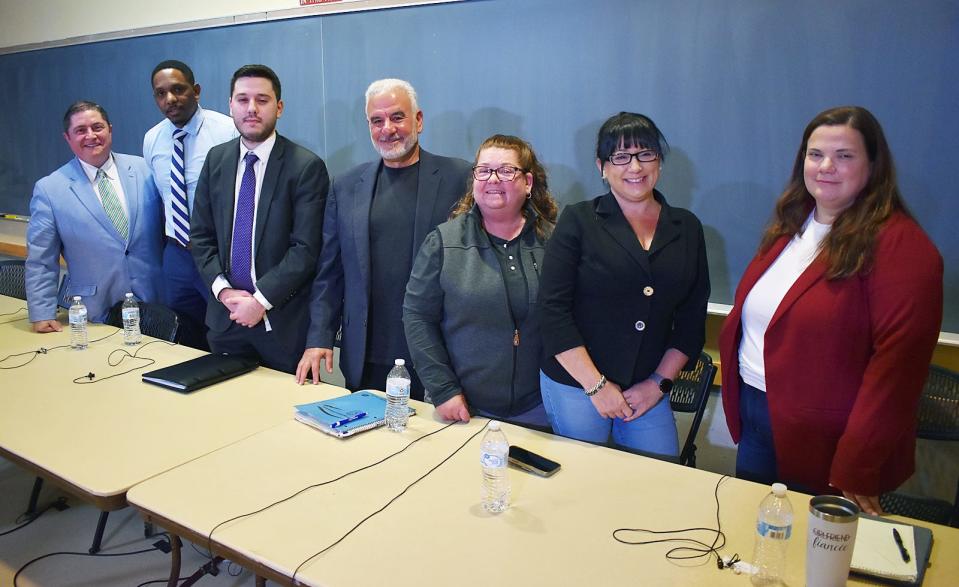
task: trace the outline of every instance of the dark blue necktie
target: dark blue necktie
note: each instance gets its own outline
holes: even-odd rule
[[[232,238],[230,282],[233,287],[253,293],[255,288],[251,275],[252,259],[252,247],[256,180],[254,167],[259,158],[251,151],[246,154],[244,160],[246,166],[241,181],[236,207]]]

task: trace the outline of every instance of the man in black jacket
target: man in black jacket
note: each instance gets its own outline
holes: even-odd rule
[[[200,273],[218,303],[209,304],[206,316],[211,351],[258,357],[265,366],[293,373],[305,343],[310,288],[321,243],[320,230],[330,180],[324,163],[317,155],[274,132],[283,108],[279,78],[268,66],[247,64],[236,71],[231,82],[230,111],[241,137],[210,149],[199,179],[191,221],[192,252]]]

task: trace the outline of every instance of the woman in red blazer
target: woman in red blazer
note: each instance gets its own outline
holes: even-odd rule
[[[880,125],[871,113],[860,107],[838,107],[820,113],[806,127],[788,186],[777,202],[774,218],[764,235],[758,253],[747,268],[736,291],[734,306],[720,333],[723,402],[728,426],[738,446],[737,476],[767,483],[780,479],[799,490],[821,493],[841,492],[869,513],[880,513],[878,495],[897,487],[913,473],[917,406],[942,319],[943,263],[938,251],[906,209],[897,186],[892,157]]]

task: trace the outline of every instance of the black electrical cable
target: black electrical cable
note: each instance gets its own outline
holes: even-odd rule
[[[714,497],[716,505],[716,528],[699,527],[678,529],[660,530],[654,530],[639,528],[620,528],[613,531],[612,536],[618,542],[629,545],[645,545],[661,543],[677,543],[695,544],[697,547],[683,545],[674,547],[666,552],[665,557],[669,560],[690,560],[704,557],[708,560],[714,553],[717,558],[717,566],[722,569],[722,558],[719,552],[726,544],[726,538],[721,528],[720,513],[720,504],[718,495],[719,487],[729,476],[724,474],[717,482],[714,489]],[[676,537],[637,541],[633,541],[622,538],[617,534],[631,532],[657,535],[693,532],[699,531],[714,533],[715,536],[711,544],[689,537]],[[734,554],[733,558],[738,560],[738,554]]]
[[[65,498],[61,497],[48,505],[39,511],[32,514],[23,514],[16,519],[14,523],[18,525],[6,531],[0,532],[0,537],[2,537],[13,533],[29,525],[45,513],[51,509],[56,508],[60,509],[65,503]]]
[[[0,365],[0,369],[10,370],[23,367],[30,363],[38,356],[42,354],[47,354],[51,351],[63,348],[70,348],[71,345],[66,344],[48,348],[42,347],[33,351],[28,351],[20,353],[12,354],[0,359],[0,364],[1,364],[12,358],[21,356],[32,355],[29,360],[21,364],[9,367]],[[109,335],[89,341],[88,344],[90,344],[104,340],[113,336],[123,329],[118,329]]]
[[[30,355],[30,358],[25,362],[21,364],[13,366],[4,366],[0,365],[0,368],[6,370],[19,368],[25,366],[34,360],[39,354],[46,354],[51,351],[62,348],[67,348],[71,345],[59,345],[48,349],[43,347],[33,351],[28,351],[9,355],[0,360],[0,364],[5,362],[12,358]]]
[[[148,585],[155,584],[167,584],[170,580],[165,578],[163,579],[149,580],[139,584],[135,587],[144,587]],[[189,577],[179,577],[175,580],[178,583],[188,578]]]
[[[12,312],[2,313],[0,313],[0,317],[8,316],[12,316],[28,309],[24,307],[22,307]],[[19,318],[21,319],[13,320],[12,320],[8,322],[13,322],[22,320],[25,318]],[[9,323],[7,322],[3,322],[2,324]]]
[[[207,549],[212,552],[212,536],[214,532],[222,526],[228,523],[258,514],[269,509],[292,499],[307,491],[336,482],[356,473],[369,469],[382,463],[402,453],[418,442],[453,426],[457,422],[453,422],[443,427],[422,436],[412,441],[401,449],[379,460],[355,470],[350,471],[332,479],[307,486],[284,498],[269,504],[261,508],[251,512],[235,516],[219,523],[210,530],[207,537]]]
[[[176,343],[160,340],[155,340],[142,344],[132,355],[127,349],[123,348],[113,350],[107,357],[107,362],[109,366],[114,367],[118,366],[127,358],[143,360],[148,361],[141,365],[133,367],[128,370],[102,377],[97,378],[95,374],[91,372],[86,375],[80,376],[73,379],[73,383],[78,384],[87,384],[96,383],[127,374],[150,366],[155,364],[156,360],[152,358],[138,356],[141,350],[152,344],[161,343],[171,346],[176,346]],[[114,358],[117,353],[121,354],[118,361]]]
[[[50,557],[64,555],[90,557],[116,557],[137,555],[157,551],[163,551],[158,547],[159,541],[150,548],[134,551],[115,553],[106,553],[100,552],[96,553],[65,551],[61,551],[45,554],[35,558],[27,562],[18,569],[13,578],[13,587],[16,587],[19,576],[29,567],[35,563]],[[169,536],[164,533],[167,537],[169,541]]]
[[[381,507],[361,520],[348,531],[335,541],[306,559],[296,567],[291,578],[293,584],[296,584],[296,576],[300,569],[314,559],[336,546],[361,526],[367,521],[383,511],[391,505],[415,485],[431,474],[440,467],[447,462],[461,450],[478,435],[486,429],[489,423],[487,423],[463,442],[458,448],[448,455],[441,461],[415,480]],[[446,425],[447,428],[453,424]]]

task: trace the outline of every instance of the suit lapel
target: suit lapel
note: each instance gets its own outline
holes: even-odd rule
[[[370,164],[362,174],[358,182],[351,202],[352,230],[355,248],[361,276],[361,282],[365,284],[368,290],[371,280],[370,273],[371,269],[370,246],[370,219],[372,202],[376,181],[376,177],[382,163],[378,161]]]
[[[239,139],[234,139],[231,148],[226,150],[220,165],[218,182],[216,187],[211,189],[211,199],[215,209],[219,210],[220,216],[218,226],[223,227],[220,233],[223,237],[223,242],[219,243],[223,252],[224,267],[229,268],[231,264],[230,253],[232,245],[232,235],[235,205],[236,189],[236,177],[238,172],[239,156]]]
[[[140,184],[137,180],[135,171],[132,165],[115,156],[115,163],[119,179],[122,185],[127,205],[128,219],[128,241],[133,241],[139,212],[143,207],[142,199],[144,196],[140,189]]]
[[[730,319],[740,320],[739,316],[746,297],[769,268],[779,257],[793,237],[787,236],[781,236],[765,253],[761,253],[747,269],[740,282],[737,292],[734,308],[739,309],[737,316],[730,315]],[[767,333],[801,296],[811,287],[824,278],[827,267],[820,254],[805,270],[787,292],[777,308],[767,327]]]
[[[92,185],[84,171],[78,159],[74,158],[70,168],[71,173],[70,186],[71,190],[80,202],[107,233],[119,241],[124,242],[114,225],[107,215]]]
[[[661,205],[661,211],[652,243],[648,252],[647,258],[655,254],[671,242],[677,239],[681,236],[681,232],[672,216],[670,207],[666,202],[664,197],[656,191],[655,196]]]
[[[766,330],[768,331],[773,328],[778,321],[803,294],[811,287],[824,278],[827,268],[821,253],[820,253],[799,277],[787,292],[770,320]]]
[[[254,230],[254,260],[266,230],[267,222],[271,205],[276,193],[278,179],[283,167],[286,143],[286,139],[277,134],[275,143],[271,151],[256,208],[256,222]]]
[[[435,226],[433,219],[434,211],[442,178],[439,169],[435,164],[431,155],[421,149],[420,154],[416,207],[414,223],[413,244],[413,259],[417,255],[419,246],[425,239],[427,235]]]
[[[596,209],[600,219],[600,225],[612,238],[647,275],[651,275],[647,254],[642,248],[635,234],[615,200],[613,194],[609,193],[603,196]]]

